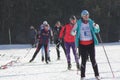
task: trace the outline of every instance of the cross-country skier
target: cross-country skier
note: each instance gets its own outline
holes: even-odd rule
[[[71,35],[71,31],[76,23],[76,17],[75,16],[71,16],[69,19],[70,21],[71,22],[67,24],[63,27],[62,28],[60,32],[59,38],[60,37],[61,39],[64,34],[64,43],[66,51],[67,61],[68,65],[68,69],[71,69],[71,61],[70,52],[70,48],[72,48],[75,59],[76,63],[77,69],[81,69],[79,67],[79,62],[78,55],[76,53],[75,40],[75,36],[73,36]]]
[[[76,32],[76,46],[79,47],[79,48],[81,52],[81,59],[82,57],[81,66],[81,80],[85,80],[85,76],[86,64],[86,56],[87,58],[89,54],[90,58],[92,65],[95,75],[96,79],[99,80],[100,80],[98,68],[95,57],[95,44],[98,44],[98,39],[97,41],[96,32],[97,34],[100,30],[98,24],[95,24],[94,21],[89,18],[89,12],[87,10],[83,10],[81,13],[81,19],[78,20],[71,33],[73,35],[75,35]]]
[[[66,57],[66,55],[65,48],[63,38],[60,42],[59,36],[61,28],[62,28],[61,25],[60,21],[57,21],[54,28],[53,29],[54,41],[54,42],[56,46],[57,56],[57,60],[60,60],[60,53],[59,46],[61,45],[64,51]]]
[[[36,46],[36,40],[37,30],[33,27],[35,26],[30,26],[29,37],[30,42],[33,48],[34,47]]]
[[[39,32],[41,32],[43,28],[44,29],[44,27],[45,25],[49,25],[47,21],[43,21],[43,24],[40,25],[40,27],[39,27]],[[41,57],[42,61],[44,61],[44,54],[46,53],[44,52],[44,46],[43,45],[41,49],[42,58]],[[48,59],[50,61],[49,45],[50,45],[50,39],[49,39],[49,43],[48,43]],[[51,29],[50,29],[50,26],[49,26],[50,34],[52,34]],[[52,35],[51,35],[52,36]]]
[[[35,58],[39,51],[42,47],[43,46],[44,46],[45,54],[45,60],[48,65],[48,48],[47,50],[48,46],[50,35],[49,25],[48,24],[44,26],[44,30],[43,28],[40,33],[40,38],[39,43],[35,52],[32,58],[29,62],[32,62]]]

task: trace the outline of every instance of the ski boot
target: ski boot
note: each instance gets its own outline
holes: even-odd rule
[[[32,58],[29,62],[31,63],[33,60]]]
[[[58,57],[57,60],[60,60],[60,57]]]
[[[44,61],[46,62],[47,65],[48,63],[48,61]]]
[[[71,66],[72,67],[70,62],[69,64],[68,62],[68,70],[71,70]]]
[[[77,70],[81,70],[80,67],[79,63],[76,64]]]
[[[95,76],[96,80],[101,80],[100,76]]]
[[[49,63],[51,61],[49,56],[48,59]]]
[[[42,61],[41,59],[42,63],[44,61],[44,57],[42,55]]]

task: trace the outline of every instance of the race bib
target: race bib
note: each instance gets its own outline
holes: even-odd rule
[[[81,25],[80,32],[81,32],[80,35],[80,40],[85,41],[87,41],[92,40],[92,36],[88,22],[87,24],[82,23]]]

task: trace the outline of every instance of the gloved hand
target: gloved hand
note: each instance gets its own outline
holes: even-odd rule
[[[75,36],[76,35],[76,31],[74,30],[72,30],[71,33],[72,36]]]
[[[95,23],[93,23],[93,26],[97,29],[99,29],[99,25]]]
[[[60,37],[58,40],[61,44],[62,40]]]

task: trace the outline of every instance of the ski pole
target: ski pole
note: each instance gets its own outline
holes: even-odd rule
[[[27,56],[30,52],[32,48],[32,46],[25,55],[24,58],[28,57]]]
[[[58,51],[59,49],[57,47],[60,43],[61,45],[61,41],[59,42],[55,45],[55,47]]]
[[[61,41],[57,43],[56,46],[62,43],[61,42]]]
[[[115,77],[111,66],[107,53],[103,44],[103,42],[99,33],[98,32],[98,36],[100,40],[100,41],[102,44],[103,49],[108,62],[111,72],[113,76],[114,79]]]

